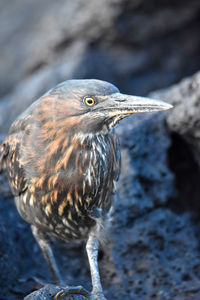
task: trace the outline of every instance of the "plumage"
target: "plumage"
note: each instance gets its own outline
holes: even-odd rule
[[[63,83],[51,90],[30,106],[12,125],[6,139],[0,147],[0,169],[6,169],[9,182],[16,200],[17,209],[24,220],[31,224],[33,233],[40,246],[56,280],[60,277],[48,241],[48,236],[53,236],[68,241],[88,239],[87,248],[90,263],[97,259],[97,254],[93,256],[98,243],[99,222],[103,223],[112,204],[112,197],[114,182],[119,178],[120,168],[120,153],[118,140],[113,127],[123,118],[136,112],[169,109],[169,105],[160,101],[147,99],[144,106],[144,99],[121,94],[115,86],[106,82],[95,80],[71,80]],[[101,287],[98,272],[91,267],[92,280],[98,290],[98,295],[96,299],[105,300]]]

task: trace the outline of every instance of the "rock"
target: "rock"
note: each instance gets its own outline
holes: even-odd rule
[[[0,292],[1,290],[0,298],[4,300],[16,300],[21,298],[32,291],[34,287],[33,280],[30,280],[30,275],[34,268],[30,267],[34,264],[34,255],[38,255],[36,253],[35,243],[31,235],[30,227],[25,224],[21,218],[17,213],[13,201],[4,199],[0,197],[0,267],[1,271],[0,282]]]
[[[62,290],[62,289],[57,286],[49,284],[39,290],[32,293],[23,299],[26,300],[54,300],[57,293]],[[83,300],[86,298],[79,296],[75,295],[77,296],[73,296],[65,297],[66,300]],[[57,299],[63,299],[63,297],[61,297]]]
[[[0,91],[0,133],[5,135],[10,125],[17,115],[47,90],[61,81],[71,78],[97,78],[107,80],[115,84],[125,93],[145,94],[152,90],[165,87],[198,70],[200,66],[199,51],[200,38],[199,31],[199,16],[200,2],[195,0],[187,1],[165,1],[161,4],[157,1],[104,0],[98,3],[92,0],[56,1],[49,0],[39,1],[29,1],[21,0],[12,3],[8,1],[0,4],[1,52]],[[174,104],[175,108],[167,113],[141,114],[123,121],[117,130],[120,140],[122,152],[122,170],[120,180],[117,185],[117,193],[114,213],[108,240],[102,247],[99,256],[100,271],[106,298],[118,300],[142,299],[175,300],[200,300],[199,210],[200,179],[199,157],[199,73],[175,85],[151,94],[152,96],[165,99]],[[6,182],[5,176],[0,175],[0,300],[33,299],[49,299],[60,289],[52,284],[51,277],[40,250],[32,236],[29,225],[24,222],[17,213],[10,190]],[[53,247],[58,265],[66,284],[75,285],[80,284],[91,291],[91,282],[89,268],[84,245],[65,244],[52,240]],[[35,291],[37,287],[37,279],[46,283],[42,289]]]
[[[154,113],[135,115],[131,118],[125,119],[120,125],[117,131],[120,139],[122,156],[122,169],[119,183],[117,186],[117,190],[118,194],[121,199],[119,206],[122,206],[121,210],[123,211],[123,205],[127,207],[131,205],[130,210],[131,218],[134,218],[134,211],[136,215],[141,214],[160,205],[164,205],[167,201],[174,193],[174,187],[173,185],[174,179],[173,175],[169,169],[167,163],[167,154],[171,141],[164,122],[166,114],[162,112],[160,113]],[[128,215],[123,219],[128,221]],[[127,177],[127,171],[129,175]]]
[[[169,90],[159,91],[151,95],[165,99],[174,104],[174,108],[167,118],[167,124],[170,130],[183,138],[190,148],[200,168],[200,72],[191,77],[183,80],[180,84],[176,85]]]
[[[26,300],[52,300],[55,295],[60,291],[59,287],[58,287],[54,285],[49,284],[39,290],[32,293],[23,299]]]
[[[194,225],[191,219],[191,215],[187,213],[178,215],[171,210],[165,207],[156,209],[133,220],[129,220],[128,224],[124,225],[124,219],[117,213],[117,228],[112,236],[113,255],[116,265],[116,269],[120,277],[124,292],[123,297],[118,296],[116,299],[157,299],[161,300],[172,299],[179,299],[183,300],[192,299],[200,299],[199,280],[200,282],[199,273],[200,264],[199,255],[199,242],[196,233],[200,228]]]
[[[200,69],[199,48],[200,43],[198,14],[200,7],[200,2],[195,0],[167,2],[146,1],[102,0],[99,4],[92,0],[85,0],[83,5],[82,0],[56,2],[51,0],[37,1],[31,1],[19,0],[11,4],[7,2],[1,4],[0,17],[1,33],[0,37],[1,55],[0,86],[1,103],[0,110],[4,112],[0,114],[0,133],[7,133],[11,122],[29,105],[47,90],[64,80],[71,78],[95,78],[107,80],[117,85],[122,92],[143,95],[153,90],[167,86]]]

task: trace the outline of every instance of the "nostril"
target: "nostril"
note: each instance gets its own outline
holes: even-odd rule
[[[127,100],[123,99],[118,99],[115,101],[121,102],[125,102]]]

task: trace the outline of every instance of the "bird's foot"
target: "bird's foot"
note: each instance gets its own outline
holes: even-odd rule
[[[54,299],[57,300],[60,298],[71,295],[76,294],[84,296],[86,299],[91,300],[107,300],[103,294],[104,293],[91,293],[89,292],[81,286],[68,286],[64,288],[56,294]]]
[[[66,296],[73,295],[75,295],[76,294],[84,296],[86,299],[91,300],[96,300],[93,298],[91,298],[91,293],[89,292],[81,286],[68,286],[64,288],[56,294],[54,299],[56,300],[60,300],[58,299]]]

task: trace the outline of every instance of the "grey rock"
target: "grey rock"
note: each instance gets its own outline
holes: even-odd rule
[[[112,236],[113,250],[113,255],[117,271],[120,277],[120,281],[123,286],[123,299],[155,299],[163,300],[170,299],[179,299],[183,300],[192,299],[198,300],[200,296],[199,281],[199,270],[200,266],[199,253],[199,241],[195,231],[200,229],[194,225],[191,219],[191,215],[187,213],[178,215],[170,209],[164,208],[158,208],[131,221],[124,227],[123,220],[120,219],[120,214],[118,214],[117,230],[114,231]],[[122,299],[119,297],[115,299]]]
[[[55,295],[60,291],[59,287],[49,284],[39,290],[32,293],[24,298],[24,300],[52,300]]]
[[[193,76],[185,79],[178,84],[169,89],[165,90],[157,91],[156,93],[152,93],[151,95],[168,101],[174,105],[173,109],[166,119],[168,127],[171,132],[175,133],[183,138],[190,148],[199,166],[200,166],[200,71]]]
[[[145,94],[155,89],[166,87],[200,68],[199,1],[153,1],[106,0],[98,2],[93,0],[55,1],[51,0],[35,1],[17,0],[0,2],[0,36],[1,56],[0,85],[0,134],[6,134],[10,125],[17,115],[47,90],[62,81],[71,78],[97,78],[107,80],[115,84],[125,93]],[[122,154],[122,170],[120,180],[117,185],[117,193],[113,218],[107,240],[98,255],[103,286],[107,300],[151,300],[200,300],[199,208],[199,199],[200,190],[199,181],[199,81],[199,73],[176,85],[150,94],[155,97],[165,99],[174,104],[175,108],[166,114],[162,113],[137,115],[122,122],[117,131],[120,139]],[[17,213],[4,173],[0,175],[0,300],[49,299],[61,288],[52,284],[51,277],[40,250],[32,236],[29,225],[24,222]],[[91,282],[88,263],[84,245],[71,245],[52,240],[53,248],[60,269],[66,284],[75,285],[80,284],[91,291]],[[46,283],[42,289],[35,291],[38,286],[36,280]]]
[[[117,186],[117,190],[118,194],[121,199],[119,205],[130,206],[131,204],[130,211],[133,219],[135,209],[136,215],[141,214],[159,205],[164,205],[167,201],[174,193],[174,177],[167,164],[167,152],[170,146],[171,141],[164,122],[166,114],[164,113],[151,113],[144,115],[136,115],[123,121],[118,129],[118,134],[121,142],[122,162],[122,169],[119,182]],[[125,221],[128,218],[124,218]]]
[[[135,1],[113,0],[104,0],[100,2],[91,0],[60,1],[56,2],[51,0],[39,1],[18,0],[14,2],[8,1],[0,3],[0,43],[1,49],[0,92],[2,105],[0,105],[0,120],[0,133],[6,133],[12,121],[32,102],[45,91],[60,82],[70,78],[95,78],[107,80],[117,85],[123,92],[143,95],[151,91],[171,84],[187,75],[196,72],[200,67],[199,47],[200,43],[198,14],[200,9],[200,4],[199,0],[162,2],[139,0]]]
[[[48,284],[39,290],[32,293],[24,298],[24,300],[54,300],[57,293],[63,290],[59,287],[54,285]],[[70,300],[83,300],[86,298],[79,296],[68,296],[70,297],[65,297],[65,299]],[[62,299],[62,297],[59,298]]]

